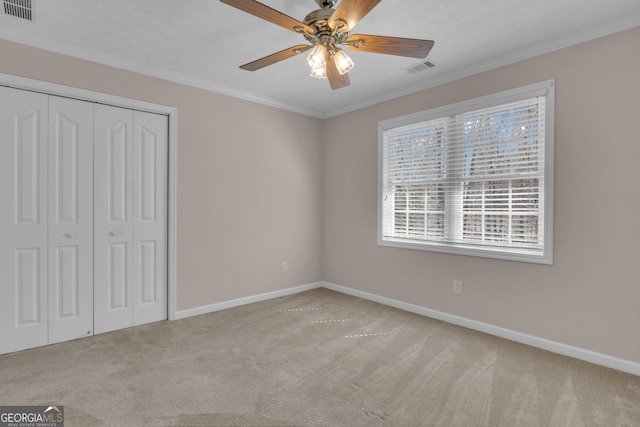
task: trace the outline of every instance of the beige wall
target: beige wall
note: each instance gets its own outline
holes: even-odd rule
[[[0,73],[9,74],[176,107],[178,111],[178,152],[177,309],[182,310],[314,282],[320,280],[321,175],[322,124],[321,120],[146,76],[0,40]],[[289,264],[289,273],[281,273],[281,262],[285,259]]]
[[[640,140],[638,133],[640,118],[640,27],[507,66],[327,120],[325,126],[323,280],[341,285],[617,357],[640,362],[640,179]],[[376,245],[377,198],[377,125],[378,121],[542,81],[556,79],[555,190],[555,263],[550,266],[382,247]],[[455,296],[452,292],[453,279],[463,280],[464,296]]]
[[[177,107],[179,124],[178,205],[178,310],[187,309],[322,280],[640,363],[640,307],[639,253],[640,231],[640,184],[635,172],[640,154],[640,142],[635,132],[640,115],[640,54],[640,27],[504,67],[324,121],[150,77],[0,40],[0,72]],[[376,245],[377,121],[549,79],[556,79],[555,264],[549,266],[382,247]],[[453,296],[452,279],[464,281],[464,296]],[[289,261],[289,274],[280,273],[280,261]]]

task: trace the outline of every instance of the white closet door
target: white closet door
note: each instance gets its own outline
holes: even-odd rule
[[[47,344],[47,190],[47,96],[32,92],[0,87],[0,176],[0,354],[11,352]]]
[[[48,248],[49,314],[49,344],[87,336],[93,334],[93,104],[87,102],[58,97],[49,96],[49,198],[48,202],[49,218]]]
[[[95,105],[95,234],[94,241],[95,263],[95,334],[161,320],[167,319],[167,240],[168,120],[165,116],[114,107]]]
[[[168,117],[10,88],[0,88],[0,354],[78,338],[101,332],[167,319],[168,133]]]
[[[133,129],[133,114],[132,110],[102,105],[95,105],[94,149],[95,199],[94,247],[95,264],[94,269],[94,287],[95,303],[94,307],[95,333],[101,333],[132,326],[133,312],[133,291],[132,287],[133,261],[132,203],[133,185],[132,177]]]
[[[133,183],[133,244],[134,248],[133,269],[134,286],[133,291],[133,324],[137,325],[167,319],[167,278],[168,192],[168,116],[135,111],[134,116]]]

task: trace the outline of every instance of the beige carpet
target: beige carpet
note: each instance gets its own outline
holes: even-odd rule
[[[65,405],[66,426],[510,426],[640,426],[640,378],[550,353],[324,289],[316,290],[173,322],[163,322],[31,350],[0,356],[0,405]]]

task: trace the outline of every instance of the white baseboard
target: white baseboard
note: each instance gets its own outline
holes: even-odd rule
[[[190,309],[178,311],[175,314],[175,319],[181,319],[198,315],[205,314],[239,306],[266,300],[302,292],[321,287],[323,286],[323,282],[317,282],[308,284],[255,295],[222,302]]]
[[[614,369],[635,375],[640,376],[640,363],[634,362],[549,340],[462,317],[434,310],[397,300],[322,281],[322,287],[382,304],[435,319],[492,335],[552,352]]]
[[[640,363],[631,361],[530,335],[489,324],[423,307],[413,304],[327,282],[317,282],[265,293],[185,310],[177,311],[175,320],[208,313],[266,300],[302,292],[322,287],[335,291],[375,302],[424,316],[485,333],[534,347],[635,375],[640,376]]]

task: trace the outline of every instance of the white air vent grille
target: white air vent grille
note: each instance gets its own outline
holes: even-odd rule
[[[432,61],[430,60],[426,60],[417,64],[415,64],[404,69],[409,73],[412,74],[429,69],[433,68],[437,65]]]
[[[32,21],[32,0],[3,0],[4,10],[5,14]]]

